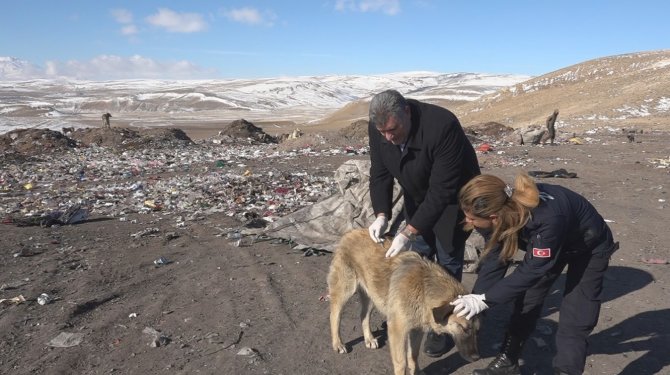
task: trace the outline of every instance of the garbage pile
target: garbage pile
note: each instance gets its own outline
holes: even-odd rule
[[[274,150],[270,144],[250,145],[217,145],[205,141],[192,147],[131,149],[123,151],[94,145],[87,148],[76,148],[56,156],[3,163],[0,172],[0,214],[16,217],[39,217],[79,204],[89,209],[92,215],[115,216],[156,211],[168,213],[197,212],[210,213],[217,212],[244,220],[259,217],[269,221],[310,204],[335,192],[337,188],[331,176],[318,176],[302,171],[295,161],[315,156],[340,154],[347,155],[346,150],[329,149],[322,151],[310,149],[284,151]]]
[[[244,119],[239,119],[227,124],[217,135],[221,138],[217,138],[220,142],[230,143],[238,139],[247,139],[250,144],[267,143],[278,143],[278,139],[264,132],[261,128],[256,126],[252,123]]]
[[[64,152],[76,147],[76,141],[66,136],[62,133],[57,131],[46,129],[17,129],[0,136],[0,153],[14,153],[22,155],[34,154],[33,150],[37,150],[41,153]]]
[[[193,216],[219,213],[247,222],[258,220],[268,223],[332,195],[339,190],[332,173],[341,164],[326,166],[322,172],[313,166],[324,164],[309,159],[321,157],[366,155],[369,148],[360,141],[364,137],[365,121],[351,125],[356,134],[350,137],[350,146],[332,143],[325,138],[320,142],[317,136],[304,138],[312,144],[304,143],[293,149],[274,143],[253,125],[242,120],[232,123],[227,129],[231,132],[193,143],[180,129],[153,129],[140,132],[121,128],[69,130],[67,138],[57,131],[34,129],[14,131],[0,137],[0,146],[10,145],[12,149],[0,149],[0,217],[7,223],[16,223],[27,218],[41,225],[62,222],[58,215],[76,206],[90,215],[122,218],[128,214],[156,212]],[[484,167],[509,166],[525,167],[533,161],[523,152],[512,155],[506,153],[504,135],[510,130],[494,123],[476,129],[477,139],[473,142]],[[35,151],[49,149],[46,153],[19,153],[16,146],[31,144]],[[262,134],[249,144],[249,134]],[[232,142],[220,142],[222,136],[232,138]],[[74,139],[77,147],[73,147],[69,139]]]

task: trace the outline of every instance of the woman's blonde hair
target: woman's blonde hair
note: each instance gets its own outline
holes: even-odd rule
[[[497,219],[493,226],[491,237],[484,250],[484,255],[499,243],[502,247],[500,259],[506,262],[511,261],[518,248],[518,233],[527,223],[530,219],[530,210],[539,204],[539,192],[535,183],[526,173],[519,173],[514,180],[514,188],[509,186],[501,179],[492,175],[479,175],[475,177],[462,187],[459,193],[459,203],[462,210],[472,215],[483,218],[488,218],[492,215],[497,215]]]

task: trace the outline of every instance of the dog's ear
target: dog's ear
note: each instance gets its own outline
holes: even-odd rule
[[[445,301],[437,307],[433,307],[432,310],[433,317],[436,323],[441,324],[447,324],[448,319],[449,315],[453,312],[454,306],[450,305],[449,301]]]

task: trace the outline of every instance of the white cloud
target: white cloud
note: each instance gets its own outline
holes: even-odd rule
[[[128,36],[137,34],[138,32],[138,30],[136,26],[134,25],[126,25],[121,28],[121,33]]]
[[[223,11],[223,13],[227,18],[236,22],[252,25],[258,25],[273,26],[275,21],[277,17],[274,13],[270,11],[266,11],[261,13],[258,9],[247,7]]]
[[[133,22],[133,16],[131,12],[125,9],[114,9],[110,11],[112,15],[116,21],[116,22],[124,24],[128,24]]]
[[[114,9],[110,11],[116,22],[122,25],[120,31],[122,35],[128,36],[132,36],[138,34],[138,29],[133,23],[133,14],[129,11],[125,9]]]
[[[202,68],[188,61],[158,61],[138,55],[127,57],[112,55],[101,55],[87,61],[70,60],[66,62],[52,61],[46,61],[44,72],[32,78],[62,78],[88,80],[144,79],[196,79],[215,78],[219,75],[215,70]],[[32,77],[24,77],[29,80]]]
[[[155,26],[164,28],[171,32],[188,33],[201,31],[207,28],[207,24],[201,15],[196,13],[178,13],[166,8],[160,8],[156,14],[151,15],[146,18],[147,22]]]
[[[336,0],[335,9],[340,11],[344,11],[348,10],[360,12],[381,12],[390,15],[397,15],[400,11],[400,4],[399,0]]]

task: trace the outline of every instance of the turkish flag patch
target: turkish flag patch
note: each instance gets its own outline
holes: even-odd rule
[[[551,257],[551,249],[549,248],[533,248],[532,251],[533,257],[543,258],[547,258]]]

